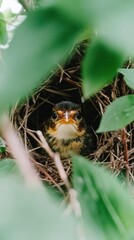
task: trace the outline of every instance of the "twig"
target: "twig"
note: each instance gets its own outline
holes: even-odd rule
[[[27,130],[27,125],[28,117],[27,119],[29,108],[29,100],[27,100],[26,109],[25,114],[25,118],[24,131],[24,141],[25,149],[28,150],[27,147],[27,133],[26,128]]]
[[[7,145],[16,161],[21,172],[24,177],[25,181],[31,186],[41,186],[41,182],[35,170],[30,161],[30,158],[27,152],[25,151],[24,146],[21,140],[13,128],[7,115],[5,115],[1,118],[0,127],[0,131],[2,135],[5,140]]]
[[[41,145],[52,159],[54,159],[55,155],[55,154],[51,149],[48,144],[41,131],[37,130],[39,131],[36,132],[40,140],[41,144]]]
[[[126,178],[128,184],[129,181],[129,168],[128,153],[127,140],[127,136],[125,128],[123,129],[122,130],[122,141],[124,149],[124,160],[126,164]]]

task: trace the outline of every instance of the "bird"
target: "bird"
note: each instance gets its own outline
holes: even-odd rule
[[[49,145],[54,152],[58,152],[60,155],[61,159],[66,159],[71,157],[72,153],[79,154],[86,156],[92,152],[93,146],[92,136],[91,132],[88,128],[82,113],[81,105],[79,104],[74,103],[70,101],[62,101],[60,102],[59,102],[53,106],[51,115],[49,118],[46,122],[44,128],[44,134],[47,141]]]

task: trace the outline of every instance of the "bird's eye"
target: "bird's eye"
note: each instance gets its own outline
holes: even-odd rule
[[[55,111],[52,113],[52,116],[53,120],[56,120],[58,116],[57,115]]]
[[[77,120],[81,120],[82,119],[81,112],[77,112],[75,116],[75,117]]]

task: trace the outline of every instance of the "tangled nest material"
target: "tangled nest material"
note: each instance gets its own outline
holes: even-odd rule
[[[73,54],[63,67],[59,66],[58,70],[54,72],[45,83],[41,86],[39,90],[34,93],[31,98],[26,101],[25,104],[18,109],[14,109],[12,116],[15,125],[22,137],[26,148],[32,155],[32,160],[34,163],[37,170],[44,181],[57,187],[62,191],[60,186],[65,185],[60,178],[57,169],[53,160],[45,155],[38,142],[36,131],[40,129],[41,131],[45,121],[50,115],[52,106],[56,103],[63,100],[70,100],[73,102],[79,103],[83,100],[81,82],[81,65],[88,42],[84,42],[76,48]],[[87,123],[91,126],[97,138],[97,146],[95,150],[89,157],[90,160],[100,164],[106,165],[107,167],[117,175],[128,176],[126,177],[133,181],[133,174],[134,144],[134,124],[132,123],[125,129],[117,131],[104,133],[105,134],[96,134],[95,132],[99,125],[101,117],[109,104],[118,97],[128,94],[133,92],[125,84],[122,75],[118,75],[114,80],[114,81],[111,85],[107,86],[93,97],[83,103],[85,110]],[[71,170],[71,159],[66,159],[62,161],[67,176],[70,176]]]

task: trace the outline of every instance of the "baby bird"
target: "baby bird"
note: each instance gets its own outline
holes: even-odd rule
[[[51,148],[54,152],[59,152],[61,159],[69,158],[70,157],[72,153],[80,154],[84,156],[88,155],[92,150],[93,146],[92,135],[88,128],[87,127],[84,119],[81,112],[81,108],[80,105],[73,103],[69,101],[63,101],[58,103],[54,106],[52,110],[52,114],[45,125],[44,133],[47,141]]]

